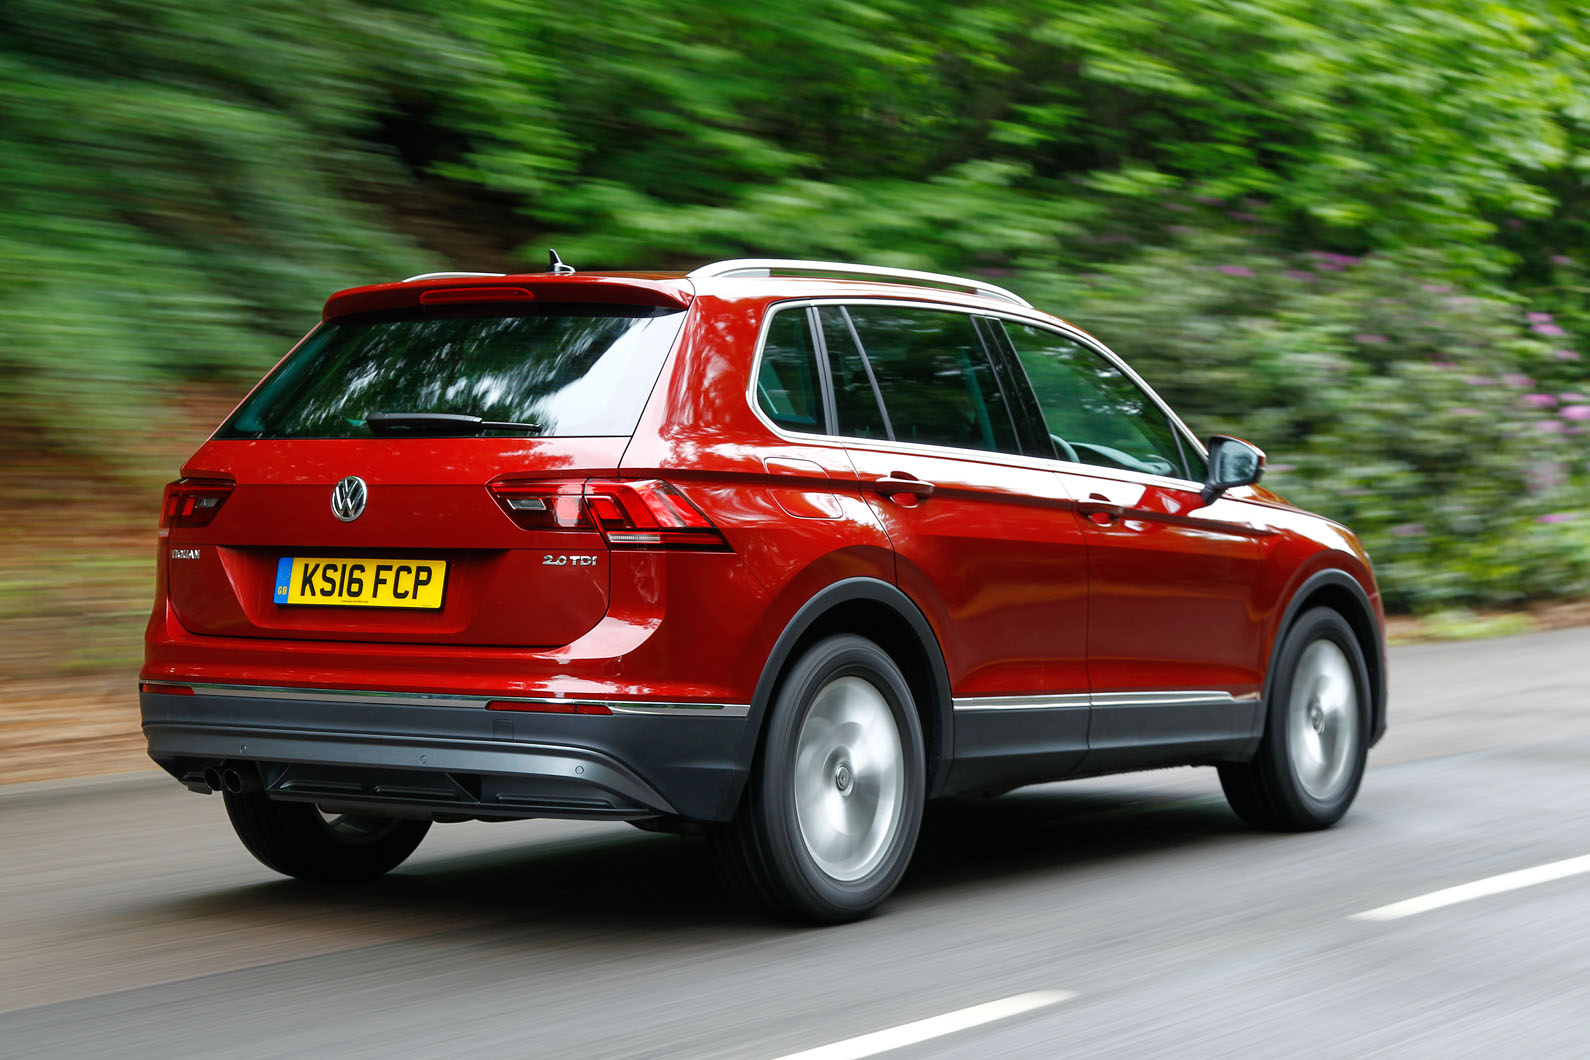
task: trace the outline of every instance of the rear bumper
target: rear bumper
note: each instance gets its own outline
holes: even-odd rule
[[[205,790],[204,769],[228,765],[258,781],[272,797],[403,814],[495,818],[560,817],[591,819],[635,819],[667,815],[699,820],[724,820],[731,816],[749,767],[754,738],[744,705],[604,700],[612,715],[554,714],[485,709],[486,698],[195,685],[193,695],[140,692],[141,713],[151,759],[195,790]]]

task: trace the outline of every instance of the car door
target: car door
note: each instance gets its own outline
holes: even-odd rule
[[[1263,556],[1257,538],[1267,532],[1249,507],[1233,499],[1201,500],[1204,455],[1152,393],[1108,354],[1078,336],[1036,324],[1005,319],[1003,328],[1047,426],[1059,474],[1078,503],[1089,571],[1088,667],[1092,699],[1087,769],[1121,767],[1239,746],[1253,733],[1263,676],[1261,658],[1263,609],[1257,599]]]
[[[954,784],[960,788],[1066,774],[1087,748],[1086,571],[1081,527],[1063,481],[1028,457],[1002,378],[970,313],[944,307],[884,302],[819,306],[817,313],[831,379],[836,427],[895,551],[898,586],[920,605],[938,633],[948,667],[956,711]]]

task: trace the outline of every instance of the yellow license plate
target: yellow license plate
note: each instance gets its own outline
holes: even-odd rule
[[[279,560],[274,589],[274,601],[278,604],[306,604],[437,609],[442,607],[448,563],[434,560],[284,557]]]

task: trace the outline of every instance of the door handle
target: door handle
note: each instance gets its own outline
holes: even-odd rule
[[[916,478],[905,473],[896,471],[885,477],[874,481],[873,486],[883,496],[892,498],[901,494],[906,494],[921,500],[930,497],[936,488],[933,484]]]
[[[1098,525],[1107,526],[1125,515],[1125,506],[1111,502],[1101,494],[1091,494],[1089,499],[1078,504],[1078,510]]]

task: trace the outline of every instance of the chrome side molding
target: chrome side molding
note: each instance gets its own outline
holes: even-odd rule
[[[1216,690],[1168,690],[1164,691],[1090,693],[987,697],[963,697],[952,700],[956,712],[974,712],[1016,710],[1067,710],[1100,707],[1161,707],[1206,704],[1212,705],[1256,702],[1261,698],[1257,692],[1235,696],[1228,692]]]

